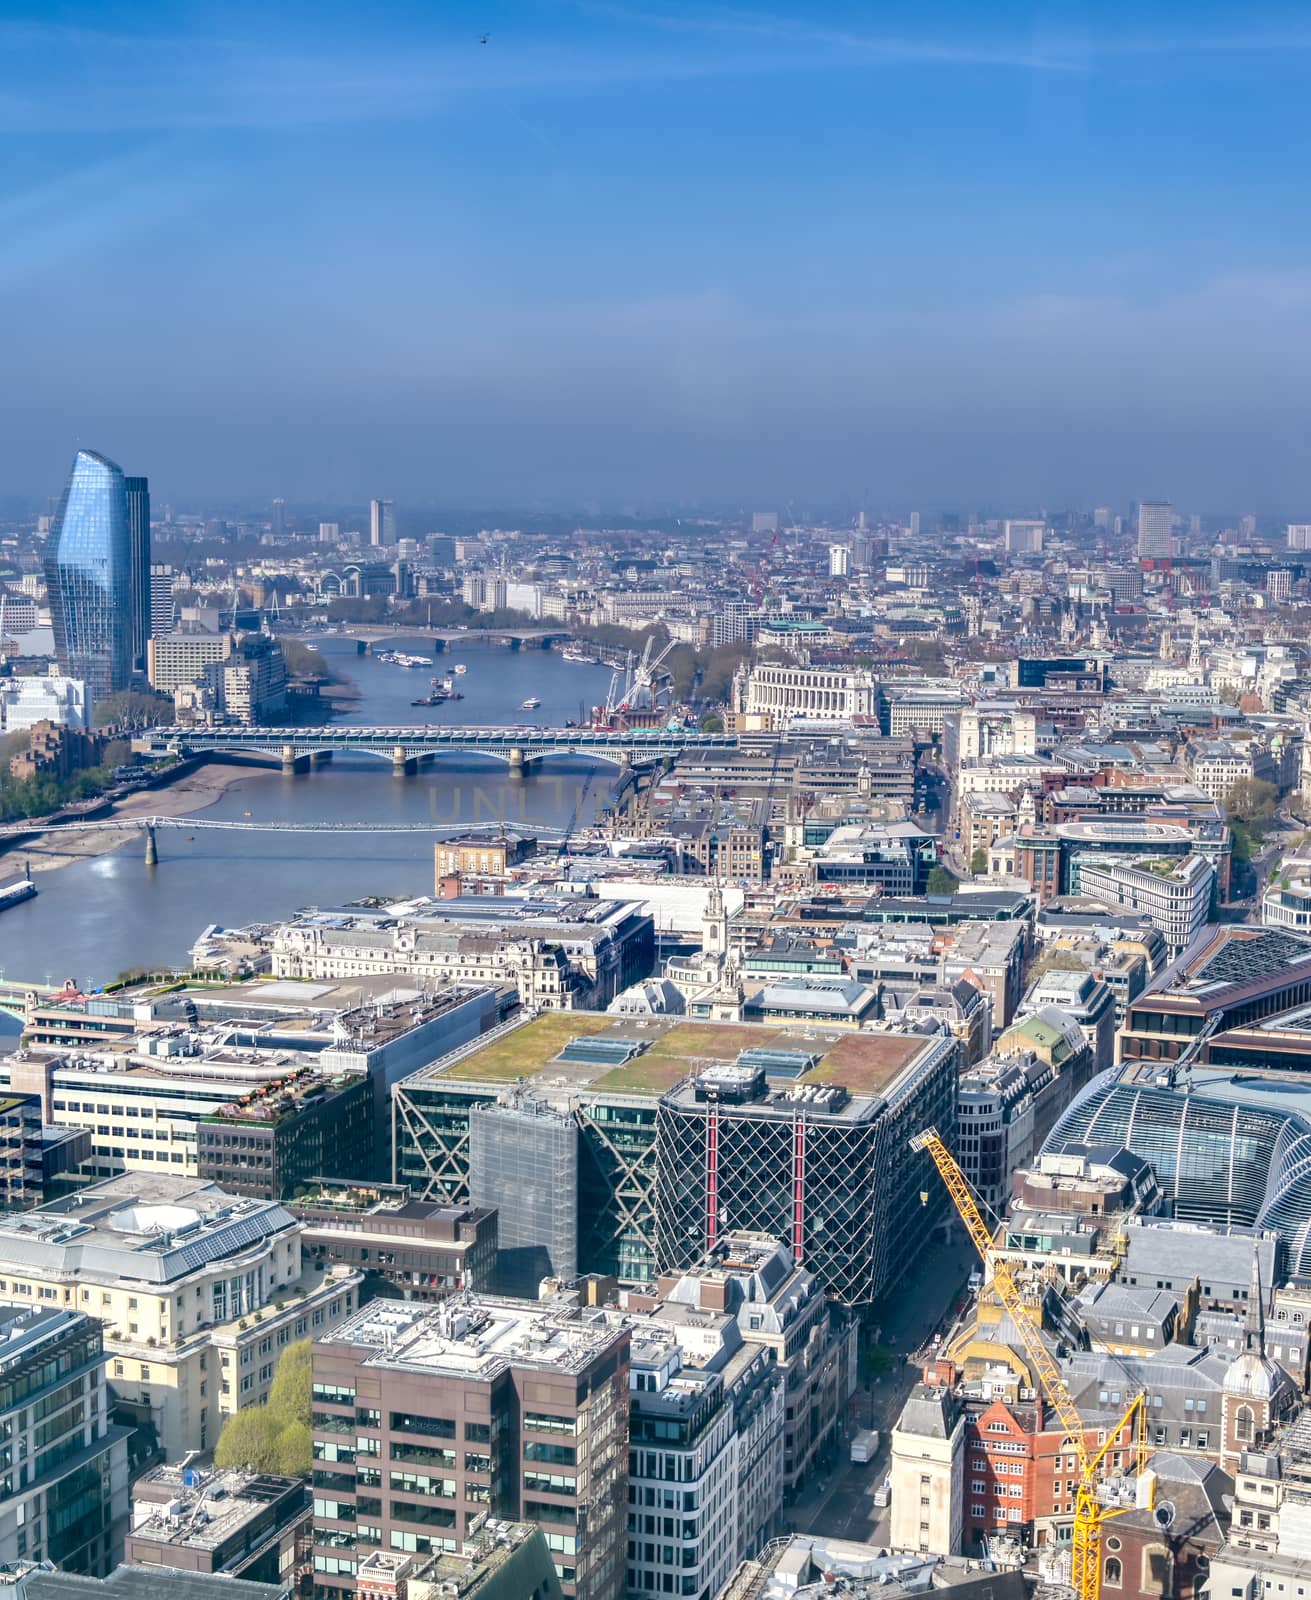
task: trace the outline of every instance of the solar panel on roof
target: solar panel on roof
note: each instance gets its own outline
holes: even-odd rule
[[[591,1037],[580,1037],[571,1041],[557,1054],[556,1061],[618,1067],[627,1063],[646,1048],[648,1041]]]

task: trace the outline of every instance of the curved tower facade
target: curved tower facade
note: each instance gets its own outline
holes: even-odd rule
[[[78,451],[62,498],[45,564],[57,658],[63,674],[85,680],[91,701],[129,687],[132,667],[131,612],[131,550],[125,478],[119,466],[93,451]]]

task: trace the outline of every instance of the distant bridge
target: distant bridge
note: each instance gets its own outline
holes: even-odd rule
[[[475,647],[481,644],[507,645],[514,650],[523,647],[549,648],[552,644],[570,641],[574,634],[567,628],[496,627],[463,629],[432,627],[423,624],[407,625],[374,625],[346,623],[336,630],[274,630],[311,644],[322,639],[345,638],[369,645],[386,641],[424,641],[440,651],[463,645]]]
[[[478,754],[505,761],[512,771],[523,771],[530,762],[556,755],[580,755],[621,766],[656,760],[688,750],[736,750],[737,735],[661,728],[603,732],[580,728],[414,726],[357,727],[344,724],[309,728],[303,726],[199,729],[154,728],[133,741],[134,751],[151,756],[244,752],[280,761],[286,770],[304,770],[337,754],[361,753],[390,762],[395,771],[414,772],[420,763],[444,754]]]

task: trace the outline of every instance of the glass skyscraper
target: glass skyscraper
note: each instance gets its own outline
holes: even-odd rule
[[[152,630],[150,501],[148,479],[144,477],[127,477],[125,483],[129,529],[130,561],[131,641],[132,668],[146,671],[148,643]]]
[[[123,473],[116,464],[95,452],[79,450],[59,507],[44,563],[57,656],[62,673],[85,681],[92,702],[129,686],[132,666],[131,553],[127,497]]]

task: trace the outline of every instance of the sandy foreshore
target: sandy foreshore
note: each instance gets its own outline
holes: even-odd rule
[[[192,770],[171,783],[132,795],[114,806],[112,816],[101,819],[105,822],[143,817],[177,817],[204,810],[234,786],[267,770],[252,766],[209,762]],[[141,836],[105,826],[78,833],[48,832],[30,840],[14,844],[6,853],[10,861],[23,860],[34,873],[56,869],[80,860],[111,853]]]

